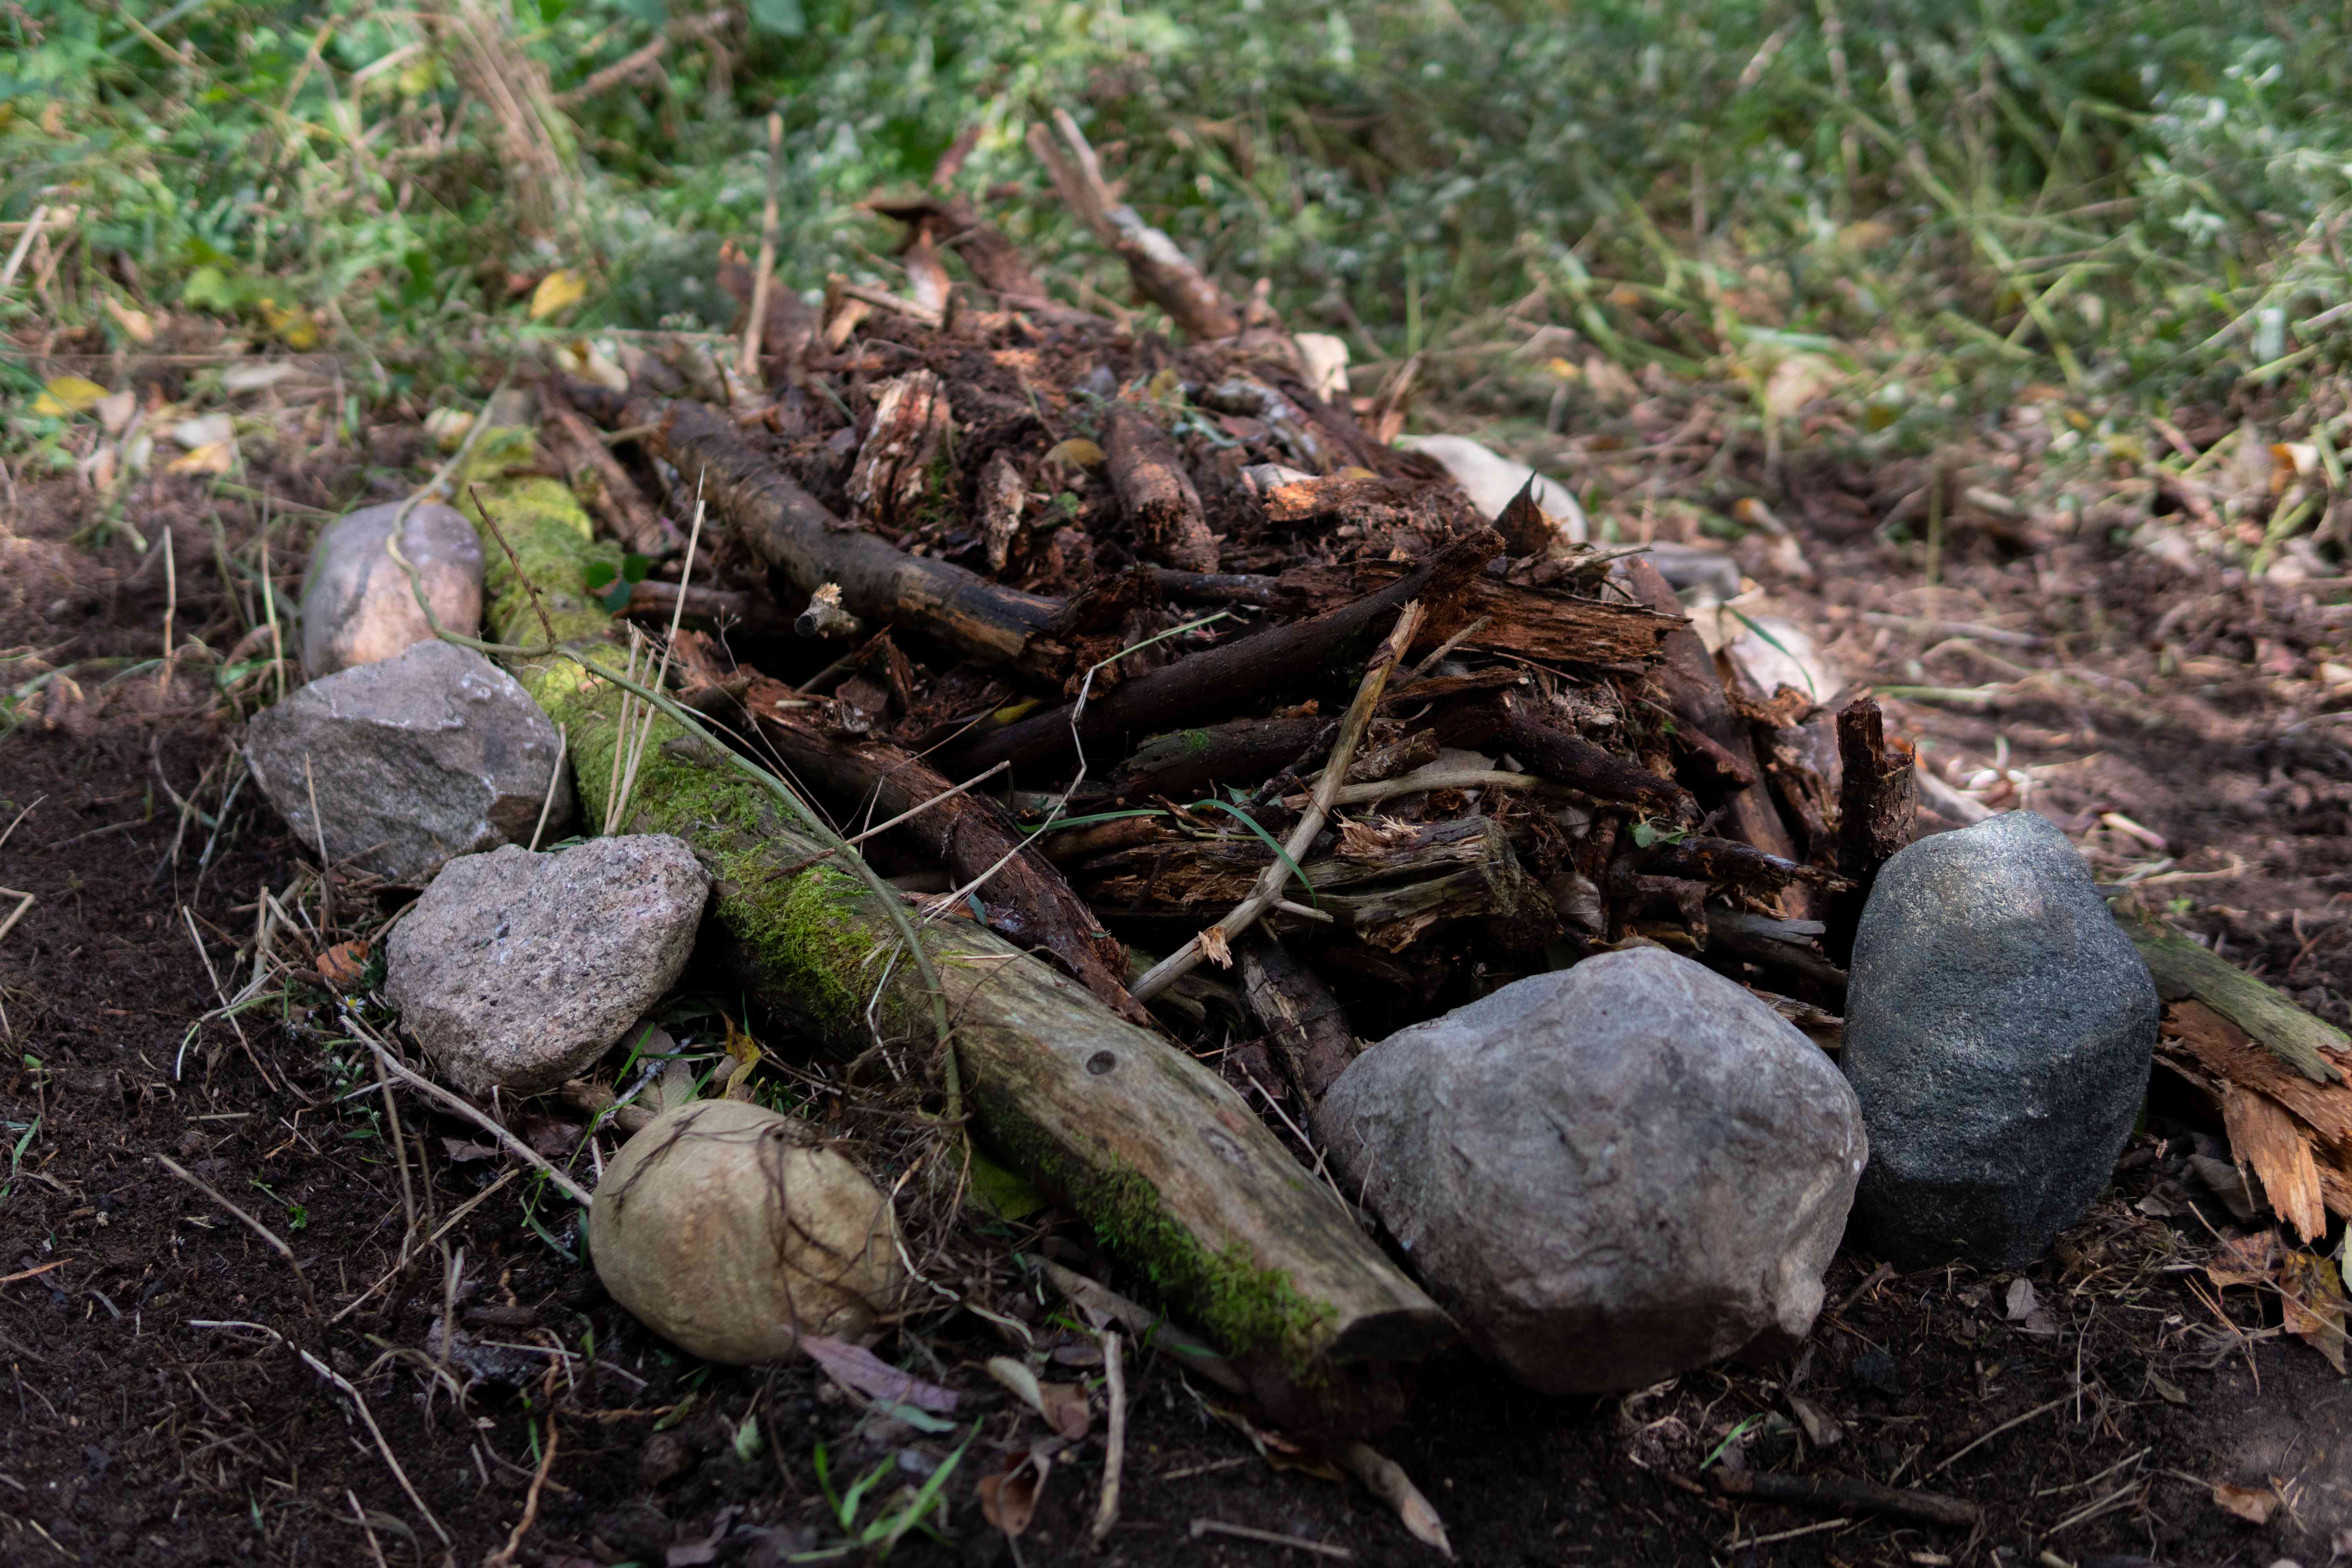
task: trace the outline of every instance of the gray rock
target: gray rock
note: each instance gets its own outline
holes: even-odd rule
[[[709,891],[709,878],[685,842],[664,834],[596,838],[561,853],[536,853],[513,846],[450,861],[394,931],[387,946],[386,996],[399,1009],[404,1025],[444,1074],[472,1093],[539,1091],[576,1074],[617,1041],[673,985],[689,956]]]
[[[384,545],[403,502],[362,508],[329,524],[315,542],[299,603],[303,669],[314,680],[349,668],[387,659],[433,637],[405,574],[390,559]],[[477,533],[459,512],[446,505],[425,502],[414,507],[402,528],[401,551],[417,570],[435,615],[445,628],[467,637],[478,637],[483,598],[484,558]]]
[[[1931,837],[1903,849],[1883,867],[1861,919],[1853,960],[1842,1062],[1864,1110],[1873,1153],[1855,1203],[1853,1240],[1904,1268],[1964,1260],[1986,1267],[2018,1268],[2039,1257],[2060,1230],[2078,1220],[2105,1184],[2145,1095],[2158,1025],[2159,1001],[2145,964],[2110,915],[2080,857],[2056,826],[2032,812],[2012,812],[1962,830]]]
[[[1639,947],[1515,983],[1477,1002],[1391,1037],[1351,1063],[1322,1103],[1316,1121],[1348,1194],[1361,1194],[1473,1342],[1530,1386],[1555,1393],[1629,1391],[1738,1351],[1763,1336],[1805,1334],[1822,1300],[1822,1273],[1836,1248],[1866,1150],[1859,1108],[1833,1064],[1761,1000],[1699,964],[1660,949]]]
[[[245,743],[246,759],[265,795],[305,846],[318,842],[312,785],[330,857],[396,883],[419,884],[450,858],[530,838],[554,774],[559,740],[553,726],[518,682],[478,653],[436,640],[417,645],[388,660],[359,666],[308,684],[253,719]],[[548,837],[558,837],[572,810],[569,770],[556,783]]]

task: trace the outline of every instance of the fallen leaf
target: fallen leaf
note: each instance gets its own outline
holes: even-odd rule
[[[156,335],[154,324],[145,312],[127,308],[110,296],[103,299],[105,307],[126,334],[142,346],[152,344]]]
[[[319,335],[315,321],[308,309],[299,305],[281,306],[275,299],[264,296],[257,300],[257,308],[272,333],[289,347],[298,352],[305,352],[316,346]]]
[[[184,447],[192,450],[227,443],[233,440],[234,429],[232,418],[227,413],[214,413],[181,421],[172,426],[169,433],[173,440]]]
[[[2284,1326],[2321,1353],[2340,1376],[2346,1372],[2347,1300],[2338,1270],[2326,1259],[2306,1252],[2291,1252],[2284,1260],[2278,1287],[2284,1305]]]
[[[1842,1426],[1825,1411],[1811,1400],[1792,1394],[1786,1396],[1786,1402],[1802,1427],[1808,1441],[1817,1448],[1829,1448],[1843,1441],[1844,1435]]]
[[[1092,468],[1099,467],[1107,461],[1106,454],[1097,443],[1085,437],[1074,437],[1059,442],[1047,451],[1045,460],[1047,464]]]
[[[940,1414],[951,1414],[958,1406],[957,1394],[922,1381],[883,1362],[861,1347],[824,1336],[802,1335],[798,1344],[839,1384],[855,1393]]]
[[[239,393],[259,390],[297,377],[302,374],[300,368],[290,361],[280,359],[232,365],[221,374],[224,390]]]
[[[442,406],[428,413],[423,424],[424,431],[441,451],[455,452],[463,442],[474,423],[475,416],[471,411]]]
[[[1361,1442],[1350,1445],[1343,1453],[1340,1463],[1379,1498],[1390,1504],[1409,1533],[1450,1559],[1453,1554],[1442,1519],[1401,1466]]]
[[[1034,1451],[1010,1469],[982,1478],[977,1487],[985,1522],[1009,1538],[1017,1538],[1029,1527],[1051,1472],[1051,1458]]]
[[[2277,1244],[2274,1233],[2263,1232],[2256,1235],[2223,1240],[2219,1256],[2206,1266],[2206,1273],[2217,1287],[2275,1285]]]
[[[494,1144],[468,1141],[445,1135],[442,1140],[446,1156],[453,1163],[466,1163],[499,1158],[500,1149]]]
[[[1085,1389],[1076,1384],[1042,1384],[1038,1385],[1043,1401],[1043,1413],[1048,1424],[1057,1435],[1072,1442],[1084,1438],[1090,1426],[1091,1417],[1090,1403]]]
[[[320,953],[314,962],[320,977],[337,991],[345,991],[358,984],[363,976],[371,946],[366,941],[354,939],[335,944]]]
[[[574,269],[566,268],[551,272],[542,279],[533,290],[528,311],[530,321],[541,321],[563,311],[579,303],[587,293],[585,279]]]
[[[2225,1510],[2256,1526],[2266,1524],[2280,1504],[2281,1500],[2275,1490],[2268,1487],[2244,1488],[2216,1482],[2211,1487],[2215,1502]]]
[[[2022,1276],[2011,1280],[2007,1289],[2004,1305],[2004,1315],[2010,1321],[2022,1321],[2039,1304],[2037,1295],[2031,1282]]]
[[[764,1054],[754,1038],[738,1026],[732,1019],[722,1015],[725,1024],[725,1051],[736,1063],[719,1098],[749,1100],[751,1093],[748,1080]]]
[[[94,407],[104,431],[110,437],[119,436],[126,429],[137,409],[137,394],[130,389],[125,389],[100,399]]]
[[[54,416],[89,412],[106,394],[103,387],[83,377],[64,374],[46,382],[42,394],[34,401],[33,412]]]
[[[226,474],[235,466],[235,450],[233,443],[220,442],[201,447],[187,453],[167,465],[166,471],[173,473],[205,474]]]

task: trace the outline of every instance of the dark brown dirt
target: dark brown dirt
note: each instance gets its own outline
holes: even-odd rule
[[[1015,1550],[982,1521],[972,1487],[1044,1434],[980,1369],[1005,1331],[951,1308],[918,1320],[881,1352],[959,1392],[957,1426],[931,1434],[860,1409],[803,1363],[762,1372],[706,1367],[666,1350],[602,1296],[569,1225],[541,1233],[505,1187],[445,1238],[463,1257],[459,1307],[479,1339],[532,1347],[519,1386],[435,1386],[429,1329],[456,1258],[420,1257],[389,1289],[328,1327],[315,1319],[293,1271],[243,1225],[153,1162],[168,1154],[292,1247],[321,1315],[338,1313],[394,1263],[405,1228],[398,1173],[387,1156],[378,1103],[309,992],[244,1015],[243,1033],[193,1020],[215,1004],[183,907],[217,964],[250,937],[256,892],[298,872],[300,850],[264,808],[240,799],[200,877],[200,831],[170,868],[175,806],[227,742],[196,675],[47,703],[0,746],[0,825],[40,801],[0,850],[0,881],[37,902],[0,945],[0,1124],[22,1146],[0,1210],[0,1553],[11,1563],[437,1563],[446,1550],[384,1449],[470,1565],[499,1552],[521,1517],[541,1444],[558,1455],[514,1562],[771,1564],[844,1542],[831,1491],[878,1469],[856,1524],[902,1501],[972,1433],[932,1523],[894,1560],[1024,1564],[1087,1559],[1083,1536],[1102,1469],[1101,1428],[1057,1459],[1037,1520]],[[2003,1310],[2013,1287],[1964,1270],[1874,1279],[1869,1258],[1841,1258],[1832,1305],[1795,1357],[1761,1368],[1712,1368],[1624,1400],[1552,1400],[1465,1363],[1431,1369],[1411,1420],[1381,1442],[1444,1514],[1461,1561],[1477,1563],[2323,1562],[2352,1521],[2346,1384],[2280,1327],[2278,1301],[2212,1289],[2200,1268],[2230,1221],[2184,1171],[2199,1112],[2160,1091],[2116,1192],[2026,1276],[2054,1333]],[[2158,884],[2204,931],[2341,1018],[2351,976],[2339,895],[2351,890],[2347,778],[2338,741],[2282,682],[2342,633],[2307,595],[2285,602],[2084,545],[2006,564],[1990,545],[1958,548],[1934,614],[2071,633],[2105,619],[2075,656],[2158,694],[2147,702],[2026,701],[1998,715],[1906,707],[1910,729],[1988,764],[2000,740],[2054,816],[2119,811],[2162,836],[2181,870],[2244,869],[2231,877]],[[1433,1558],[1355,1485],[1263,1458],[1160,1361],[1132,1375],[1122,1521],[1098,1560],[1139,1565],[1325,1561],[1268,1544],[1190,1532],[1206,1518],[1330,1544],[1385,1564]],[[88,520],[63,487],[19,484],[0,542],[16,591],[0,591],[0,648],[35,648],[51,664],[152,649],[163,586],[119,538],[94,552],[61,542]],[[1701,1479],[1702,1461],[1919,1484],[1983,1502],[1985,1528],[1972,1536],[1756,1505],[1732,1507]],[[1869,609],[1921,614],[1916,562],[1895,550],[1814,537],[1834,652],[1856,673],[1918,681],[1903,663],[1917,647],[1859,619]],[[217,623],[202,573],[217,506],[234,541],[257,519],[184,480],[136,499],[170,518],[182,567],[180,615]],[[456,1158],[471,1129],[408,1110],[430,1177],[419,1204],[443,1217],[504,1173],[495,1161]],[[992,1239],[992,1300],[1049,1342],[1064,1308],[1024,1284],[1013,1245],[1093,1265],[1075,1227]],[[2261,1527],[2221,1512],[2210,1483],[2273,1488],[2285,1500]],[[282,492],[324,510],[365,488],[358,469]],[[1843,1429],[1824,1449],[1802,1436],[1789,1397],[1808,1400]],[[2189,678],[2159,684],[2146,644],[2165,629]],[[2144,851],[2098,829],[2089,847],[2116,876]],[[305,1352],[349,1380],[383,1444]],[[2167,1222],[2132,1206],[2151,1194],[2184,1212]]]

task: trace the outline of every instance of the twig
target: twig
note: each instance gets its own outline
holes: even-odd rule
[[[1379,704],[1390,675],[1420,627],[1423,613],[1420,600],[1412,600],[1402,605],[1387,641],[1370,662],[1305,813],[1287,841],[1285,855],[1276,858],[1260,876],[1254,889],[1234,910],[1154,967],[1129,989],[1136,1001],[1146,1001],[1191,971],[1213,951],[1230,963],[1230,942],[1243,934],[1281,895],[1294,867],[1307,854],[1332,809],[1355,752]]]
[[[278,1092],[278,1086],[258,1061],[244,1031],[194,925],[193,914],[184,903],[181,908],[184,921],[221,1005],[217,1016],[227,1019],[257,1072],[270,1088],[273,1093]],[[6,927],[0,927],[0,935],[5,935]],[[258,978],[258,960],[257,955],[257,982]],[[192,1037],[195,1031],[192,1025],[189,1032]]]
[[[1116,1329],[1107,1329],[1102,1335],[1106,1389],[1108,1402],[1108,1419],[1106,1438],[1106,1459],[1099,1501],[1089,1536],[1093,1544],[1099,1548],[1116,1523],[1119,1505],[1126,1432],[1126,1389],[1121,1357],[1121,1339]]]
[[[1386,780],[1343,785],[1333,795],[1333,805],[1365,805],[1403,795],[1451,789],[1502,788],[1556,794],[1574,794],[1565,786],[1537,775],[1496,770],[1429,768]]]
[[[497,1181],[471,1198],[455,1211],[422,1243],[413,1248],[404,1246],[402,1256],[370,1287],[327,1321],[331,1327],[348,1316],[405,1269],[411,1258],[438,1242],[452,1229],[484,1202],[504,1188],[517,1174],[509,1170],[501,1173]]]
[[[467,489],[485,524],[508,557],[517,578],[527,590],[534,610],[551,646],[559,640],[535,581],[525,572],[517,553],[484,505],[477,487],[469,484]],[[469,437],[487,419],[487,413],[477,415],[474,426],[468,432]],[[395,527],[387,542],[396,543],[398,531]]]
[[[304,752],[306,791],[312,814],[317,845],[320,855],[320,881],[322,901],[321,930],[331,931],[333,925],[330,871],[331,865],[324,836],[323,819],[319,805],[310,751]]]
[[[26,257],[47,221],[52,209],[45,204],[37,205],[4,266],[0,266],[0,293],[4,293],[12,286]]]
[[[1926,1523],[1958,1527],[1973,1526],[1982,1519],[1982,1509],[1972,1501],[1937,1493],[1838,1477],[1811,1477],[1755,1472],[1733,1472],[1718,1468],[1710,1473],[1718,1489],[1729,1496],[1751,1498],[1762,1502],[1816,1507],[1837,1512],[1858,1511]]]
[[[0,896],[13,897],[20,900],[5,921],[0,921],[0,939],[4,939],[18,921],[26,910],[37,900],[34,892],[4,888],[0,888]]]
[[[1297,1550],[1339,1560],[1352,1560],[1353,1552],[1348,1548],[1312,1541],[1304,1538],[1196,1516],[1191,1522],[1188,1534],[1195,1541],[1208,1534],[1226,1536]]]
[[[309,1311],[315,1320],[319,1315],[315,1296],[310,1282],[289,1247],[259,1220],[167,1156],[159,1153],[152,1156],[168,1172],[210,1198],[264,1240],[288,1265],[301,1287]]]
[[[241,1321],[189,1320],[189,1326],[198,1328],[247,1330],[260,1332],[294,1350],[302,1362],[348,1397],[376,1444],[377,1449],[403,1489],[445,1545],[452,1544],[449,1534],[414,1487],[357,1388],[326,1363],[285,1339],[283,1335],[262,1324]]]
[[[398,1062],[347,1010],[342,1013],[346,1023],[354,1026],[361,1037],[389,1072],[448,1110],[489,1132],[503,1146],[546,1176],[549,1181],[584,1209],[593,1204],[592,1194],[484,1112]]]
[[[756,378],[772,289],[779,217],[782,124],[780,113],[771,112],[767,119],[769,158],[767,190],[757,271],[739,361],[740,373],[748,380]]]
[[[163,658],[159,673],[157,689],[159,696],[168,691],[175,663],[173,636],[177,595],[175,555],[172,531],[167,521],[162,527],[163,557],[167,583],[167,598],[163,628]]]
[[[529,849],[535,853],[538,849],[551,811],[552,802],[562,782],[568,749],[568,724],[559,724],[559,746],[551,770],[550,782],[533,833],[529,843]]]
[[[523,1541],[535,1521],[542,1492],[557,1452],[557,1428],[554,1410],[549,1410],[547,1435],[541,1458],[529,1488],[522,1514],[503,1548],[485,1561],[483,1568],[509,1568]],[[549,1374],[551,1389],[553,1372],[551,1367]],[[445,1341],[446,1337],[446,1323],[445,1319]]]
[[[1941,1473],[1976,1448],[1998,1436],[2066,1404],[2074,1394],[2069,1393],[2036,1407],[1990,1430],[1926,1472],[1924,1477],[1932,1477]]]
[[[347,1488],[346,1496],[355,1518],[370,1547],[372,1555],[378,1568],[389,1568],[372,1525],[353,1491]]]

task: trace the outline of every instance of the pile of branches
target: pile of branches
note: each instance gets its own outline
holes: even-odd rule
[[[740,353],[667,339],[601,384],[561,376],[547,389],[546,442],[578,490],[632,549],[671,559],[698,505],[719,526],[722,585],[637,583],[628,609],[691,626],[673,653],[690,702],[830,805],[866,852],[904,889],[1045,956],[1123,1015],[1175,1034],[1303,1142],[1304,1115],[1369,1037],[1609,946],[1661,942],[1753,985],[1809,1027],[1833,1025],[1843,1001],[1842,959],[1870,875],[1912,833],[1910,761],[1867,699],[1759,689],[1727,656],[1710,654],[1644,556],[1574,545],[1527,492],[1489,521],[1437,462],[1385,444],[1402,423],[1396,393],[1360,400],[1257,302],[1238,304],[1105,189],[1081,135],[1032,136],[1060,186],[1186,341],[1052,301],[1014,246],[961,199],[925,195],[874,204],[903,227],[904,293],[833,279],[821,312],[762,283],[730,251],[719,279],[753,312]]]

